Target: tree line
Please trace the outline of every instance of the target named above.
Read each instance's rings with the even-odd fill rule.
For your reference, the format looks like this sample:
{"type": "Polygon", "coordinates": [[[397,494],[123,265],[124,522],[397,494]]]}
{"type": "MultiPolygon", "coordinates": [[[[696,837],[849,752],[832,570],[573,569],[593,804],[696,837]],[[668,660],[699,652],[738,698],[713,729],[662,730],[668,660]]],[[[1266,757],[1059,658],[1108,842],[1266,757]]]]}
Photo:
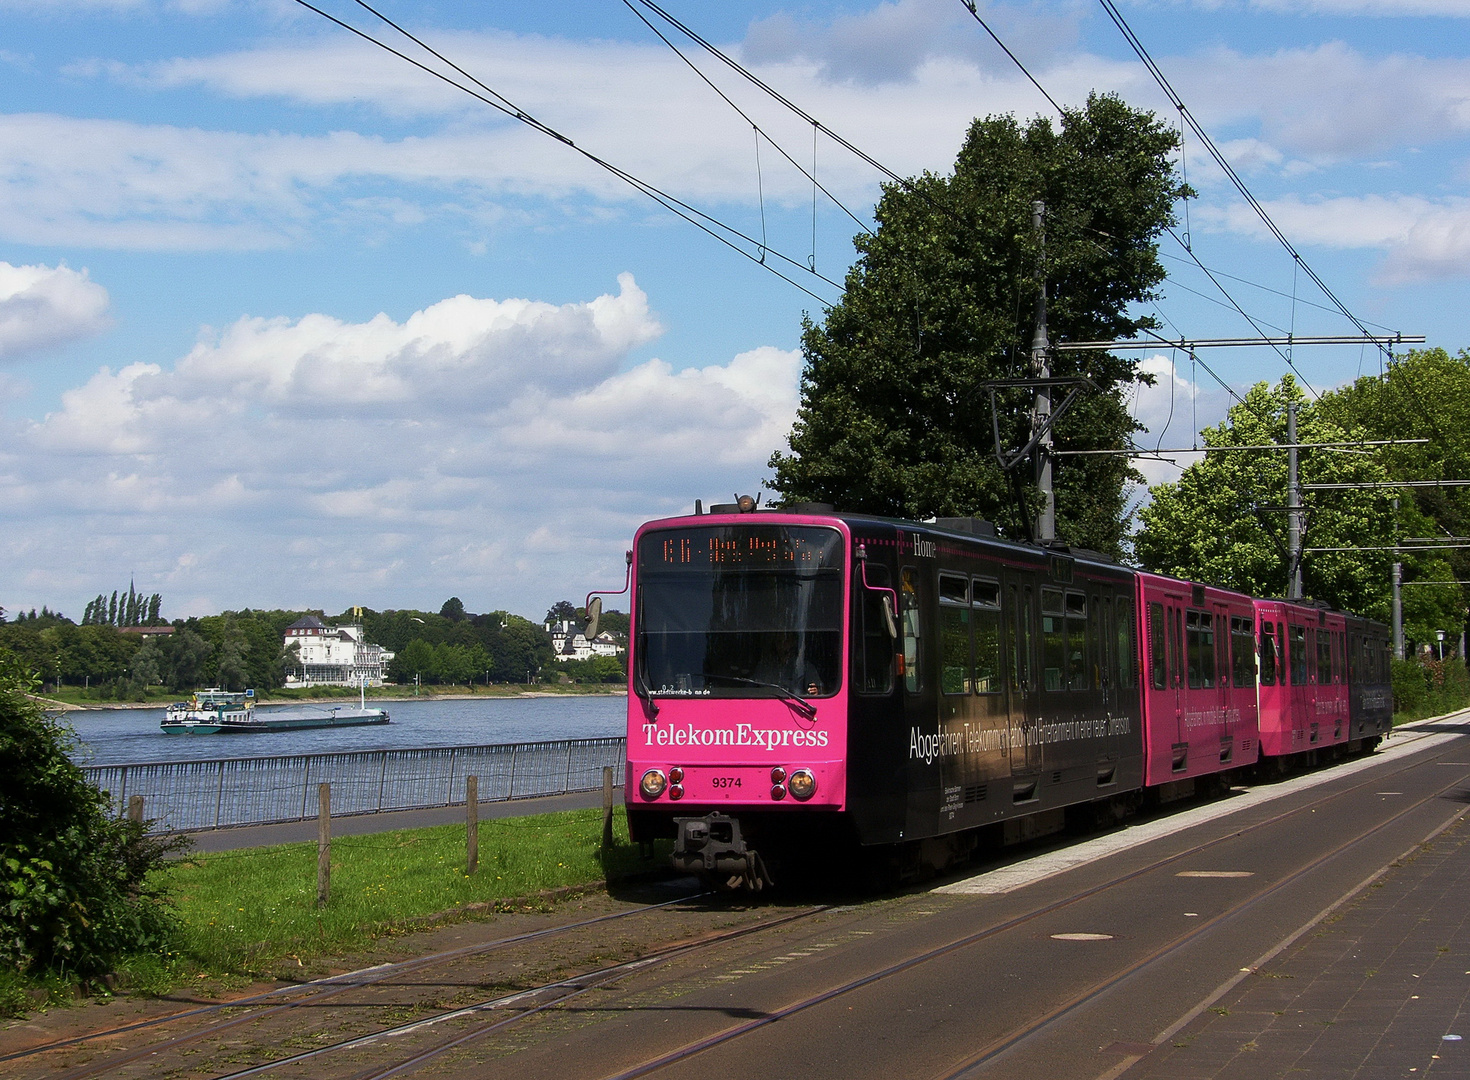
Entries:
{"type": "MultiPolygon", "coordinates": [[[[438,611],[349,609],[332,618],[319,611],[245,609],[168,622],[154,616],[153,624],[174,628],[168,636],[144,636],[112,621],[113,603],[88,603],[88,614],[101,613],[101,621],[77,623],[50,609],[8,620],[0,608],[0,648],[7,649],[48,688],[80,688],[101,699],[127,700],[161,687],[183,694],[202,686],[268,691],[280,688],[300,659],[285,643],[285,628],[311,613],[333,626],[361,621],[366,639],[396,653],[386,672],[388,680],[400,683],[455,684],[518,683],[565,676],[575,681],[623,681],[620,659],[559,663],[554,660],[549,635],[542,624],[502,610],[474,615],[455,597],[438,611]]],[[[155,598],[119,593],[117,610],[147,619],[155,598]]],[[[611,612],[613,627],[626,626],[626,617],[611,612]]]]}

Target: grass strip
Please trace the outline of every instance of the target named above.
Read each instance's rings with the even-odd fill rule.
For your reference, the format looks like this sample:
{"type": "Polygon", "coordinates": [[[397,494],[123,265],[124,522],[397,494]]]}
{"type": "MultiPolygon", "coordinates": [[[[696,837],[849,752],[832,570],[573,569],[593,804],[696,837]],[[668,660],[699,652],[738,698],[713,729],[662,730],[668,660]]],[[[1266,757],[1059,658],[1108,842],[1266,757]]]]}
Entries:
{"type": "MultiPolygon", "coordinates": [[[[640,859],[637,847],[622,842],[605,853],[601,848],[602,816],[599,808],[480,822],[477,874],[466,874],[466,826],[450,825],[332,838],[330,902],[320,910],[316,903],[317,850],[314,841],[194,856],[166,870],[180,921],[179,962],[200,974],[266,976],[305,966],[320,958],[357,951],[375,938],[434,922],[449,921],[484,906],[537,895],[558,888],[611,881],[660,863],[640,859]]],[[[615,832],[627,836],[622,808],[616,808],[615,832]]]]}

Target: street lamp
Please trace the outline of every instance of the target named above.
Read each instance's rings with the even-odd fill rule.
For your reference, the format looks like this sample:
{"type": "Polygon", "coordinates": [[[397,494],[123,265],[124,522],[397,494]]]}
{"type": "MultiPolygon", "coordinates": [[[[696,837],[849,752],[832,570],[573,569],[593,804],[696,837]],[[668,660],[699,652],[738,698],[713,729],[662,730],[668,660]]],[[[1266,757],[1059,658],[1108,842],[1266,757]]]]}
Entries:
{"type": "Polygon", "coordinates": [[[1447,633],[1441,629],[1435,631],[1437,639],[1438,647],[1439,660],[1443,661],[1443,644],[1447,633]]]}

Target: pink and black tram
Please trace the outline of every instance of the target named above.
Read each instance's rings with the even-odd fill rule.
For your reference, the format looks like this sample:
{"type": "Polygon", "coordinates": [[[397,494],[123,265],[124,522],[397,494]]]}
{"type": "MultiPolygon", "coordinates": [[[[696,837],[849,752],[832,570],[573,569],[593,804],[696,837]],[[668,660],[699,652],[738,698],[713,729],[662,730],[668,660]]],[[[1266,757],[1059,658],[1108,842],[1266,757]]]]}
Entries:
{"type": "Polygon", "coordinates": [[[988,825],[1010,840],[1059,827],[1068,810],[1123,812],[1147,790],[1174,797],[1266,755],[1375,744],[1384,729],[1381,691],[1351,685],[1381,673],[1367,658],[1381,637],[1377,625],[1298,604],[1286,605],[1124,568],[1095,553],[999,540],[988,523],[971,518],[919,523],[842,513],[817,504],[770,512],[747,500],[690,516],[650,522],[638,531],[632,556],[626,799],[633,839],[675,838],[674,865],[734,884],[769,880],[766,862],[876,847],[916,864],[941,866],[966,853],[988,825]],[[1286,640],[1285,680],[1256,676],[1256,622],[1266,643],[1286,640]],[[1350,700],[1366,716],[1360,731],[1349,729],[1350,700]],[[1317,741],[1295,745],[1296,719],[1317,741]],[[1299,653],[1306,683],[1292,682],[1299,653]]]}

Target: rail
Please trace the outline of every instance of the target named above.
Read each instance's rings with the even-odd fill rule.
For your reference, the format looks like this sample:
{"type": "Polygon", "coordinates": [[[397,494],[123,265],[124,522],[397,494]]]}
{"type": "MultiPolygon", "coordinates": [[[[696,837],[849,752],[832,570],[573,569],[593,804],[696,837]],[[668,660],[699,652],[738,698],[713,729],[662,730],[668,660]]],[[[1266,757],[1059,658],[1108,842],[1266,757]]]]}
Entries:
{"type": "Polygon", "coordinates": [[[624,738],[602,738],[545,742],[406,749],[88,766],[83,769],[91,783],[108,793],[119,815],[133,796],[143,796],[145,813],[159,831],[188,831],[303,820],[317,815],[317,784],[331,782],[334,816],[463,804],[466,776],[477,776],[480,801],[510,800],[600,789],[605,765],[620,770],[625,756],[624,738]]]}

